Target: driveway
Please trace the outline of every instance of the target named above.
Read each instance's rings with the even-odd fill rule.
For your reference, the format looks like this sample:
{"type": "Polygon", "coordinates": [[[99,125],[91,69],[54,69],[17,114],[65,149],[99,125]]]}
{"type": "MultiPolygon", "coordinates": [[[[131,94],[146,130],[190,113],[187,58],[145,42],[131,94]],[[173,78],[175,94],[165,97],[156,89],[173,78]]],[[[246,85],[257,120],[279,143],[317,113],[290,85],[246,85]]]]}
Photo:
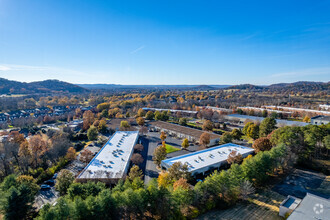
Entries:
{"type": "Polygon", "coordinates": [[[51,187],[51,189],[42,191],[43,190],[40,190],[36,197],[34,206],[38,209],[37,210],[41,209],[44,205],[49,203],[50,204],[54,204],[59,197],[59,192],[55,191],[55,187],[51,187]]]}

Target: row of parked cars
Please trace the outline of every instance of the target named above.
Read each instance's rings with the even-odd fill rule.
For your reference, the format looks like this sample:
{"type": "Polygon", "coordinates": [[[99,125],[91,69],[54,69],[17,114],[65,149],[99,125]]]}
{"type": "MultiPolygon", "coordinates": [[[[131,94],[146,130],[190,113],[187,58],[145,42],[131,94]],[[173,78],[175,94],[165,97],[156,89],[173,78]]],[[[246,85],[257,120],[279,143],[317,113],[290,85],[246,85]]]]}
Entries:
{"type": "Polygon", "coordinates": [[[57,177],[57,173],[55,173],[53,177],[51,177],[53,178],[45,181],[44,182],[40,187],[40,190],[44,191],[49,190],[55,185],[55,181],[57,177]]]}

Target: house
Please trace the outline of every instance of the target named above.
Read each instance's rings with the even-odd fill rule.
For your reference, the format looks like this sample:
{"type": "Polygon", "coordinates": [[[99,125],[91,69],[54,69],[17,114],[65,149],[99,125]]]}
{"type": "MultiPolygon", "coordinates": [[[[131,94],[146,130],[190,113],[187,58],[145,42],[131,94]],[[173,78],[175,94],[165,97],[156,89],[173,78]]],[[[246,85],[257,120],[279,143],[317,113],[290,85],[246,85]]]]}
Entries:
{"type": "Polygon", "coordinates": [[[76,180],[77,182],[98,181],[103,182],[107,184],[116,184],[120,179],[124,179],[128,173],[128,169],[130,165],[130,159],[133,153],[134,149],[133,149],[137,142],[138,141],[139,133],[138,131],[117,131],[107,142],[98,153],[90,162],[79,175],[76,180]]]}
{"type": "Polygon", "coordinates": [[[237,154],[241,154],[243,158],[247,157],[249,155],[254,153],[254,149],[247,147],[242,146],[231,143],[225,144],[199,151],[163,160],[161,163],[162,168],[167,169],[171,167],[173,163],[177,162],[181,162],[183,164],[187,164],[189,172],[191,172],[192,176],[197,176],[195,175],[201,174],[205,175],[205,173],[219,168],[223,165],[227,163],[228,155],[235,150],[237,154]]]}
{"type": "MultiPolygon", "coordinates": [[[[198,142],[200,137],[205,131],[200,130],[183,126],[166,122],[160,121],[149,122],[151,129],[151,130],[158,131],[163,131],[169,135],[175,137],[182,139],[186,138],[191,142],[198,142]]],[[[211,146],[217,144],[220,140],[220,135],[209,132],[206,132],[210,134],[210,142],[209,146],[211,146]]]]}
{"type": "Polygon", "coordinates": [[[311,120],[311,124],[316,125],[328,124],[330,121],[330,116],[317,115],[319,116],[312,117],[311,120]]]}

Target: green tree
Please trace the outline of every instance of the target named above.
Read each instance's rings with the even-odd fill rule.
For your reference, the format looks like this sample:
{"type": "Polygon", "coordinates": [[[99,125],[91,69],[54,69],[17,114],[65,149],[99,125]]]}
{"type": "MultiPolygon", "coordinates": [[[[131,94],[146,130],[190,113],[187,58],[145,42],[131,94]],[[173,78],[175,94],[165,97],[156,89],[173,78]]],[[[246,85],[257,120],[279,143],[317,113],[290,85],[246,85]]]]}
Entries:
{"type": "Polygon", "coordinates": [[[224,132],[221,137],[220,144],[231,143],[233,138],[232,134],[229,132],[224,132]]]}
{"type": "Polygon", "coordinates": [[[166,151],[165,142],[162,143],[165,143],[159,146],[154,150],[153,157],[154,163],[159,167],[161,165],[161,161],[165,159],[167,154],[166,151]]]}
{"type": "Polygon", "coordinates": [[[235,129],[232,130],[231,135],[233,139],[237,140],[241,139],[242,134],[240,130],[235,128],[235,129]]]}
{"type": "Polygon", "coordinates": [[[65,195],[68,189],[73,182],[74,180],[74,176],[72,172],[68,170],[64,169],[60,171],[57,177],[57,180],[55,186],[56,190],[58,190],[59,191],[61,195],[65,195]]]}
{"type": "Polygon", "coordinates": [[[141,126],[143,126],[145,122],[144,118],[140,117],[137,117],[136,120],[137,124],[141,126]]]}
{"type": "Polygon", "coordinates": [[[146,114],[146,120],[153,120],[154,118],[154,113],[152,111],[148,111],[146,114]]]}
{"type": "Polygon", "coordinates": [[[183,126],[186,126],[187,124],[187,118],[180,118],[179,120],[179,124],[183,126]]]}
{"type": "Polygon", "coordinates": [[[267,110],[263,110],[262,113],[262,117],[266,118],[268,115],[268,114],[267,110]]]}
{"type": "Polygon", "coordinates": [[[244,135],[247,135],[247,131],[250,126],[251,125],[255,123],[252,122],[247,122],[243,128],[242,132],[243,132],[244,135]]]}
{"type": "Polygon", "coordinates": [[[96,140],[98,136],[98,131],[96,127],[92,126],[88,129],[87,134],[87,136],[90,141],[96,140]]]}
{"type": "Polygon", "coordinates": [[[248,137],[252,138],[253,139],[257,139],[259,136],[259,126],[254,124],[251,124],[248,128],[246,133],[248,137]]]}
{"type": "Polygon", "coordinates": [[[276,129],[276,122],[275,118],[269,117],[267,118],[265,118],[261,123],[259,127],[259,136],[261,137],[265,137],[269,134],[274,130],[276,129]]]}
{"type": "Polygon", "coordinates": [[[156,119],[154,120],[163,120],[163,115],[158,111],[156,111],[155,114],[154,118],[156,119]]]}
{"type": "Polygon", "coordinates": [[[32,210],[32,203],[34,200],[35,196],[39,189],[39,187],[34,179],[30,176],[21,176],[17,177],[14,175],[8,175],[0,185],[0,192],[1,196],[0,201],[0,210],[3,214],[5,219],[26,219],[30,214],[32,210]]]}

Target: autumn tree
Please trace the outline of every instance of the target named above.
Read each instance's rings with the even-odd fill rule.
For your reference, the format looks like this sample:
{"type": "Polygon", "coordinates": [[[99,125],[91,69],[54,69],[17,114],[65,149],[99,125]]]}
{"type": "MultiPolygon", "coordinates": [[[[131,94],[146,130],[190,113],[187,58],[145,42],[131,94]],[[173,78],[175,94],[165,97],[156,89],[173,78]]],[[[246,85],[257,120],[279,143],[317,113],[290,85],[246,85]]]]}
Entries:
{"type": "Polygon", "coordinates": [[[92,152],[90,150],[86,149],[84,150],[80,153],[80,158],[79,156],[80,161],[86,164],[87,164],[92,160],[93,156],[92,152]]]}
{"type": "Polygon", "coordinates": [[[130,181],[132,181],[136,178],[138,178],[142,179],[143,175],[143,173],[141,169],[140,170],[139,166],[135,165],[134,164],[131,168],[127,177],[130,181]]]}
{"type": "Polygon", "coordinates": [[[145,121],[143,117],[137,117],[136,120],[137,124],[141,126],[143,126],[145,122],[145,121]]]}
{"type": "Polygon", "coordinates": [[[76,150],[72,147],[70,147],[67,152],[66,157],[65,155],[66,159],[67,159],[71,161],[75,159],[76,157],[76,150]]]}
{"type": "Polygon", "coordinates": [[[309,119],[311,118],[306,115],[303,119],[303,122],[309,123],[311,119],[309,119]]]}
{"type": "Polygon", "coordinates": [[[102,120],[99,121],[99,124],[97,128],[99,132],[104,133],[107,131],[107,125],[106,121],[102,119],[102,120]]]}
{"type": "Polygon", "coordinates": [[[212,131],[213,129],[213,124],[210,120],[206,120],[203,124],[202,129],[206,131],[212,131]]]}
{"type": "Polygon", "coordinates": [[[174,191],[180,187],[183,189],[189,189],[190,187],[189,182],[188,184],[187,179],[181,178],[179,180],[175,181],[173,185],[173,189],[174,191]]]}
{"type": "Polygon", "coordinates": [[[159,175],[157,179],[158,185],[162,187],[166,187],[165,188],[169,186],[171,183],[172,185],[172,182],[169,176],[169,173],[164,171],[162,171],[159,175]]]}
{"type": "Polygon", "coordinates": [[[46,141],[39,135],[35,135],[31,137],[28,142],[29,150],[31,154],[31,158],[33,162],[34,166],[34,167],[38,167],[40,162],[42,159],[43,155],[47,152],[48,148],[46,141]]]}
{"type": "Polygon", "coordinates": [[[187,149],[189,146],[189,142],[187,138],[185,138],[182,143],[181,145],[183,149],[187,149]]]}
{"type": "Polygon", "coordinates": [[[267,151],[271,149],[272,147],[271,140],[270,142],[269,138],[265,137],[261,137],[257,139],[254,142],[252,147],[254,148],[256,152],[263,151],[267,151]]]}
{"type": "Polygon", "coordinates": [[[100,103],[102,104],[98,104],[97,107],[98,111],[108,110],[110,106],[110,103],[100,103]]]}
{"type": "Polygon", "coordinates": [[[145,110],[144,110],[141,108],[140,108],[137,113],[137,116],[140,117],[144,117],[146,115],[145,110]]]}
{"type": "Polygon", "coordinates": [[[120,130],[126,131],[127,130],[130,128],[130,125],[128,121],[123,120],[122,122],[121,120],[120,126],[120,130]]]}
{"type": "Polygon", "coordinates": [[[153,156],[153,160],[155,164],[159,167],[160,167],[161,163],[161,161],[165,159],[166,157],[167,156],[165,143],[163,144],[158,146],[154,151],[153,156]]]}
{"type": "Polygon", "coordinates": [[[138,152],[142,152],[144,148],[142,144],[137,144],[134,146],[134,150],[138,152]]]}
{"type": "Polygon", "coordinates": [[[205,132],[200,136],[199,143],[200,145],[205,148],[206,147],[210,144],[210,134],[206,132],[205,132]]]}
{"type": "Polygon", "coordinates": [[[161,131],[160,138],[163,142],[167,137],[166,133],[163,131],[161,131]]]}
{"type": "Polygon", "coordinates": [[[83,115],[83,130],[86,130],[93,124],[94,120],[94,115],[92,111],[88,110],[89,111],[85,111],[83,115]]]}
{"type": "Polygon", "coordinates": [[[142,156],[140,156],[142,155],[138,153],[134,153],[131,158],[132,163],[136,165],[138,165],[142,164],[144,160],[142,156]]]}
{"type": "Polygon", "coordinates": [[[243,160],[242,156],[239,152],[238,154],[237,151],[233,150],[228,156],[227,160],[228,164],[230,164],[237,163],[237,164],[242,162],[243,160]]]}

